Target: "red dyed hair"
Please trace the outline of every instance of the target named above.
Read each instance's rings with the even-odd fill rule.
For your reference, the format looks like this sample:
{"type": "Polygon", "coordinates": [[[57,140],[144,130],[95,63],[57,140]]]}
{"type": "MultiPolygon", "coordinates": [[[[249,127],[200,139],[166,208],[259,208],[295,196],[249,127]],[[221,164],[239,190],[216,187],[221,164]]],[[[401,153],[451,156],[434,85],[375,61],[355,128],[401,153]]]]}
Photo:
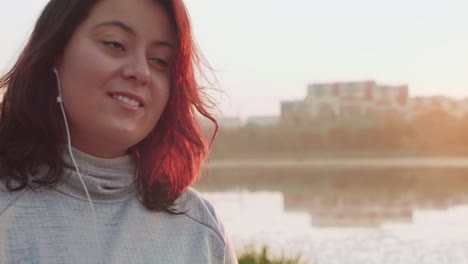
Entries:
{"type": "MultiPolygon", "coordinates": [[[[166,6],[174,16],[175,24],[178,34],[179,46],[171,76],[171,92],[168,103],[152,135],[136,146],[135,153],[140,159],[139,175],[146,177],[141,183],[151,186],[152,192],[140,192],[145,200],[150,200],[160,207],[166,207],[170,204],[160,204],[160,202],[172,202],[184,192],[188,186],[198,180],[203,159],[207,156],[209,150],[202,130],[196,117],[197,112],[214,122],[217,130],[217,123],[207,110],[201,96],[201,91],[196,79],[196,69],[200,67],[201,61],[193,40],[190,22],[186,8],[180,0],[166,1],[171,2],[172,6],[166,6]],[[152,194],[158,194],[154,198],[158,200],[151,200],[152,194]]],[[[141,184],[142,189],[146,188],[141,184]]]]}

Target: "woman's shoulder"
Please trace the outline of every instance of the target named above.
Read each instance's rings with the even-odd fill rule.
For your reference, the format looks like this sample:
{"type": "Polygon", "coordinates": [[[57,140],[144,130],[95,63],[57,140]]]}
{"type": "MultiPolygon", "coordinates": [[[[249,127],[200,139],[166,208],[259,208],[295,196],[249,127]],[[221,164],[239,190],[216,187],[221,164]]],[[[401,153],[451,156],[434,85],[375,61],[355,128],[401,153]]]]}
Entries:
{"type": "Polygon", "coordinates": [[[191,187],[189,187],[186,191],[176,202],[177,209],[182,212],[188,217],[202,225],[213,230],[224,242],[226,237],[226,236],[223,224],[216,212],[216,211],[212,204],[201,195],[198,191],[191,187]]]}
{"type": "MultiPolygon", "coordinates": [[[[10,191],[6,186],[5,180],[0,178],[0,206],[4,205],[2,204],[9,201],[12,199],[12,194],[10,191]]],[[[0,210],[1,212],[1,207],[0,210]]]]}
{"type": "Polygon", "coordinates": [[[21,191],[19,191],[13,192],[8,189],[6,185],[5,180],[0,178],[0,215],[9,207],[13,204],[17,196],[20,195],[21,191]]]}

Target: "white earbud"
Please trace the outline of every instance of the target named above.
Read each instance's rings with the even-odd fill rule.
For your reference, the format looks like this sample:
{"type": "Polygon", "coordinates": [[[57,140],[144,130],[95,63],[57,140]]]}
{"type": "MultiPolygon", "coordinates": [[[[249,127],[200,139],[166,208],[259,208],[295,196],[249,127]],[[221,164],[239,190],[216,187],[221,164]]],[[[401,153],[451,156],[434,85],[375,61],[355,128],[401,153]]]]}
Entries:
{"type": "Polygon", "coordinates": [[[61,88],[60,81],[57,69],[55,68],[57,67],[53,67],[53,71],[56,76],[58,89],[59,95],[58,97],[57,95],[57,99],[56,97],[58,103],[63,103],[63,99],[61,95],[61,88]]]}

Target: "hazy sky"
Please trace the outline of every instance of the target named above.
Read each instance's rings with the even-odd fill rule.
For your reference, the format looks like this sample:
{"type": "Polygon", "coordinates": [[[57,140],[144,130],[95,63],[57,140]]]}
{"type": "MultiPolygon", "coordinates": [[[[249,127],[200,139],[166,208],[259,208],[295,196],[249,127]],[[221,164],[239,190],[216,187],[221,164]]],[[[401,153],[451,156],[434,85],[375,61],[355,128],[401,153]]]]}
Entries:
{"type": "MultiPolygon", "coordinates": [[[[385,84],[409,84],[411,95],[424,95],[441,94],[460,97],[468,96],[468,15],[468,0],[460,0],[278,0],[185,0],[192,17],[195,35],[202,52],[216,71],[220,86],[226,93],[217,97],[225,114],[247,116],[252,115],[279,114],[279,104],[281,100],[301,99],[305,96],[307,83],[330,81],[355,81],[372,79],[385,84]]],[[[0,0],[0,70],[5,71],[13,62],[41,9],[48,0],[0,0]]]]}

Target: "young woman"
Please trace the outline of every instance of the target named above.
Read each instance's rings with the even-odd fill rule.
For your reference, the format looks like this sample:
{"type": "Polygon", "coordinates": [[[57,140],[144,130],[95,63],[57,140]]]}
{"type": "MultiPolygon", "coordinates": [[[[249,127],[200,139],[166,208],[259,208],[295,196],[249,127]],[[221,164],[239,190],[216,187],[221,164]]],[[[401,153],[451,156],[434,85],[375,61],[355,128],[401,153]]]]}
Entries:
{"type": "Polygon", "coordinates": [[[5,91],[0,114],[0,263],[237,263],[231,244],[211,205],[189,186],[199,178],[201,164],[208,152],[208,145],[197,122],[196,113],[200,114],[216,122],[206,109],[195,75],[199,60],[193,43],[188,15],[181,0],[50,0],[40,16],[28,43],[13,68],[0,79],[0,87],[5,91]]]}

